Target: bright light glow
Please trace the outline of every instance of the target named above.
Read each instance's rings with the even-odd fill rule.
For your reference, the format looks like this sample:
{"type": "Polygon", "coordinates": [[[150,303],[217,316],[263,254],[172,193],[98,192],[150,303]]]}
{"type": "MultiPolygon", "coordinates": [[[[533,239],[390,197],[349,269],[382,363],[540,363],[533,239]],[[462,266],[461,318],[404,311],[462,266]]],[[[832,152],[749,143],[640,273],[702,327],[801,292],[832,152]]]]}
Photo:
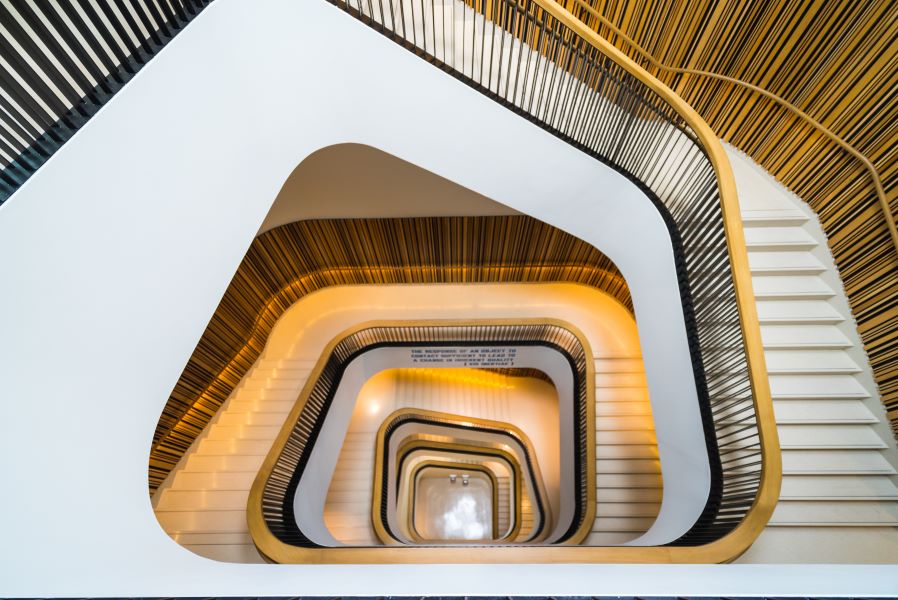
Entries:
{"type": "Polygon", "coordinates": [[[480,540],[487,537],[485,525],[481,520],[483,516],[477,501],[471,493],[456,495],[455,501],[450,509],[442,515],[442,529],[446,539],[480,540]]]}
{"type": "Polygon", "coordinates": [[[423,477],[418,483],[415,514],[416,528],[423,538],[433,540],[460,540],[471,541],[492,539],[492,485],[489,481],[462,473],[460,477],[456,474],[451,474],[447,477],[423,477]],[[456,482],[452,482],[453,476],[457,477],[456,482]],[[460,487],[458,483],[468,483],[460,487]]]}

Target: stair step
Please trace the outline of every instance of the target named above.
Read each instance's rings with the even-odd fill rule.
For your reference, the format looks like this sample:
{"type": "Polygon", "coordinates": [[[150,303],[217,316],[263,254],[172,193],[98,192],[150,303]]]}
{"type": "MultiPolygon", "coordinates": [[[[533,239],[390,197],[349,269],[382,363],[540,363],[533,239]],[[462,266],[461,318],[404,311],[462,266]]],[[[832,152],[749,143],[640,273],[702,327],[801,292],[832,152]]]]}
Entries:
{"type": "Polygon", "coordinates": [[[636,402],[641,403],[645,403],[649,401],[649,395],[647,386],[636,386],[634,387],[623,387],[611,388],[597,387],[596,392],[597,403],[632,403],[636,402]]]}
{"type": "Polygon", "coordinates": [[[601,388],[614,388],[647,387],[646,375],[641,371],[640,373],[596,373],[595,377],[596,387],[601,388]]]}
{"type": "Polygon", "coordinates": [[[850,340],[836,327],[832,325],[765,325],[760,328],[764,349],[783,349],[815,347],[824,348],[847,348],[852,346],[850,340]]]}
{"type": "Polygon", "coordinates": [[[315,364],[317,363],[317,359],[286,358],[282,359],[272,359],[260,358],[256,364],[256,368],[260,369],[283,368],[306,369],[310,370],[314,368],[315,364]]]}
{"type": "Polygon", "coordinates": [[[654,424],[653,419],[649,416],[604,416],[596,418],[596,425],[597,437],[599,432],[620,432],[625,431],[629,432],[644,431],[654,432],[654,424]]]}
{"type": "Polygon", "coordinates": [[[888,476],[862,475],[797,475],[783,477],[781,499],[807,499],[826,498],[898,500],[898,489],[888,476]]]}
{"type": "Polygon", "coordinates": [[[180,533],[170,536],[177,542],[183,544],[209,545],[252,544],[252,539],[249,533],[180,533]]]}
{"type": "Polygon", "coordinates": [[[271,442],[276,438],[281,428],[279,425],[229,425],[216,423],[209,429],[205,440],[227,441],[234,440],[265,440],[271,442]]]}
{"type": "Polygon", "coordinates": [[[816,275],[826,271],[826,266],[810,253],[805,251],[786,252],[772,251],[764,252],[750,252],[748,256],[750,270],[753,275],[757,274],[786,276],[803,275],[816,275]]]}
{"type": "Polygon", "coordinates": [[[353,447],[348,448],[344,445],[340,452],[340,461],[345,459],[354,460],[373,460],[373,453],[374,443],[364,446],[366,447],[352,448],[353,447]]]}
{"type": "Polygon", "coordinates": [[[194,453],[188,457],[183,470],[190,472],[218,472],[222,471],[237,472],[243,472],[250,471],[257,472],[265,458],[265,455],[223,456],[204,456],[194,453]]]}
{"type": "Polygon", "coordinates": [[[773,398],[778,400],[799,399],[837,399],[868,398],[868,392],[853,375],[828,375],[824,376],[802,375],[770,375],[769,380],[773,398]]]}
{"type": "Polygon", "coordinates": [[[371,432],[363,439],[358,439],[356,435],[350,438],[348,434],[342,445],[342,449],[352,451],[368,451],[375,446],[376,433],[371,432]]]}
{"type": "Polygon", "coordinates": [[[194,512],[178,511],[157,511],[156,516],[163,529],[170,534],[191,532],[196,533],[243,533],[247,531],[246,512],[245,508],[241,510],[211,511],[194,512]]]}
{"type": "Polygon", "coordinates": [[[338,526],[357,526],[366,524],[370,518],[370,498],[365,498],[357,496],[353,499],[348,501],[328,503],[325,508],[324,514],[329,523],[332,523],[338,526]]]}
{"type": "Polygon", "coordinates": [[[617,416],[638,416],[643,417],[652,415],[651,403],[648,400],[639,402],[611,402],[604,400],[596,402],[596,417],[617,416]]]}
{"type": "Polygon", "coordinates": [[[599,474],[613,473],[617,474],[628,473],[661,473],[660,461],[656,459],[631,459],[627,460],[607,459],[598,459],[596,462],[596,473],[599,474]]]}
{"type": "Polygon", "coordinates": [[[252,392],[259,390],[261,391],[288,390],[298,393],[304,379],[288,379],[284,377],[277,377],[279,378],[261,379],[246,382],[241,391],[252,392]]]}
{"type": "Polygon", "coordinates": [[[898,526],[898,503],[888,502],[851,501],[831,502],[799,501],[785,501],[777,504],[770,522],[771,525],[831,525],[841,527],[855,525],[898,526]]]}
{"type": "Polygon", "coordinates": [[[342,504],[325,507],[324,518],[329,529],[336,528],[355,528],[366,529],[370,527],[371,514],[370,509],[370,505],[366,503],[360,503],[357,505],[344,505],[342,504]],[[357,511],[355,513],[349,512],[341,512],[342,510],[353,511],[357,511]]]}
{"type": "Polygon", "coordinates": [[[815,248],[818,244],[814,238],[800,227],[787,227],[767,226],[765,227],[750,227],[745,229],[745,235],[746,245],[749,251],[770,250],[809,250],[815,248]]]}
{"type": "Polygon", "coordinates": [[[233,397],[234,400],[243,401],[259,401],[261,400],[268,401],[272,400],[277,401],[295,401],[297,397],[299,388],[298,386],[296,390],[290,389],[246,389],[242,388],[236,391],[233,397]]]}
{"type": "Polygon", "coordinates": [[[782,454],[784,474],[795,475],[847,474],[852,475],[866,474],[887,475],[895,475],[895,470],[878,450],[785,450],[782,454]]]}
{"type": "Polygon", "coordinates": [[[311,372],[312,367],[293,365],[285,365],[283,366],[257,367],[252,373],[252,378],[261,378],[284,377],[291,378],[307,376],[311,372]]]}
{"type": "Polygon", "coordinates": [[[781,425],[777,427],[779,435],[781,449],[793,448],[798,449],[885,449],[886,445],[873,429],[866,425],[803,425],[781,425]]]}
{"type": "Polygon", "coordinates": [[[236,472],[192,472],[180,470],[175,475],[170,489],[181,490],[249,490],[256,476],[256,471],[236,472]]]}
{"type": "Polygon", "coordinates": [[[771,275],[754,275],[752,279],[752,286],[756,299],[762,300],[767,299],[800,299],[811,300],[816,299],[825,300],[835,296],[835,292],[819,276],[803,275],[797,275],[786,277],[771,275]]]}
{"type": "Polygon", "coordinates": [[[598,519],[610,517],[643,518],[653,518],[657,517],[660,507],[660,503],[648,502],[609,502],[598,500],[596,507],[596,515],[598,519]]]}
{"type": "Polygon", "coordinates": [[[857,373],[862,370],[847,353],[839,350],[766,350],[765,355],[768,372],[772,374],[788,373],[801,374],[827,373],[832,374],[846,374],[857,373]]]}
{"type": "Polygon", "coordinates": [[[213,490],[191,491],[171,489],[163,490],[156,510],[171,511],[178,511],[235,510],[245,510],[248,497],[248,491],[233,491],[213,490]]]}
{"type": "Polygon", "coordinates": [[[597,516],[595,523],[592,531],[596,533],[605,532],[628,532],[643,533],[648,530],[654,522],[656,518],[636,518],[614,517],[607,517],[597,516]]]}
{"type": "Polygon", "coordinates": [[[602,476],[601,479],[597,479],[597,490],[618,489],[662,489],[662,480],[660,474],[633,473],[610,473],[602,476]]]}
{"type": "Polygon", "coordinates": [[[660,503],[663,496],[663,491],[658,488],[599,488],[597,495],[597,501],[602,502],[639,502],[660,503]]]}
{"type": "Polygon", "coordinates": [[[287,415],[295,404],[295,398],[288,400],[282,400],[258,398],[247,400],[235,398],[231,400],[226,409],[230,413],[269,413],[283,415],[287,415]]]}
{"type": "Polygon", "coordinates": [[[596,437],[597,446],[604,445],[626,445],[630,444],[641,445],[656,445],[657,441],[653,430],[642,429],[633,431],[607,430],[597,432],[596,437]]]}
{"type": "Polygon", "coordinates": [[[632,373],[644,375],[644,365],[642,359],[638,357],[636,358],[595,358],[595,372],[604,374],[623,373],[632,373]]]}
{"type": "Polygon", "coordinates": [[[196,456],[229,456],[227,457],[264,456],[268,454],[273,442],[273,438],[268,440],[249,440],[233,439],[217,440],[208,438],[200,441],[196,452],[196,456]]]}
{"type": "Polygon", "coordinates": [[[279,428],[283,425],[287,411],[279,412],[266,412],[250,411],[226,410],[221,415],[217,421],[217,425],[226,426],[275,426],[279,428]]]}
{"type": "Polygon", "coordinates": [[[774,408],[777,424],[795,424],[799,423],[812,424],[848,424],[875,423],[879,421],[864,404],[862,400],[857,399],[853,400],[798,400],[774,401],[774,408]]]}
{"type": "Polygon", "coordinates": [[[597,459],[649,459],[657,461],[659,456],[657,446],[655,445],[628,445],[626,446],[597,446],[596,455],[597,459]]]}
{"type": "Polygon", "coordinates": [[[796,301],[762,300],[757,302],[758,314],[761,324],[825,324],[842,322],[844,318],[838,311],[826,302],[822,301],[796,301]]]}
{"type": "Polygon", "coordinates": [[[807,216],[802,212],[796,209],[772,209],[768,210],[742,210],[741,213],[743,223],[746,228],[765,227],[786,227],[801,226],[809,220],[807,216]]]}

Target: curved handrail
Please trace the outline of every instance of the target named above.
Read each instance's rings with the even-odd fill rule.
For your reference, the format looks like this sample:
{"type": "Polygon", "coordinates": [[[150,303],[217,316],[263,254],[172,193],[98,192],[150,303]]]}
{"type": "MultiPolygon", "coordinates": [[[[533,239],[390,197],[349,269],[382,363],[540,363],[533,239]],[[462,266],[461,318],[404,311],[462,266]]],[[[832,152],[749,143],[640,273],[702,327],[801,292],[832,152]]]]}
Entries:
{"type": "Polygon", "coordinates": [[[697,525],[677,542],[733,558],[746,549],[770,519],[779,494],[781,462],[733,172],[720,140],[698,113],[672,90],[553,0],[472,0],[431,6],[398,0],[375,4],[354,0],[330,0],[355,17],[474,88],[632,179],[656,204],[671,232],[683,305],[712,470],[712,494],[697,525]],[[736,425],[726,424],[727,417],[736,415],[736,425]]]}
{"type": "Polygon", "coordinates": [[[782,97],[759,86],[743,80],[711,71],[671,66],[661,61],[604,16],[583,0],[565,0],[572,2],[595,18],[621,38],[638,54],[659,70],[675,74],[681,74],[705,77],[733,84],[755,92],[777,103],[808,123],[858,161],[869,174],[877,195],[882,215],[890,234],[894,248],[898,253],[898,230],[878,170],[869,158],[848,142],[794,104],[782,97]]]}
{"type": "Polygon", "coordinates": [[[732,272],[749,372],[749,377],[754,395],[754,407],[758,420],[758,430],[762,455],[762,475],[752,509],[727,537],[742,538],[746,549],[770,519],[779,496],[781,475],[781,459],[778,449],[777,435],[755,301],[753,291],[734,175],[721,141],[701,116],[676,93],[559,5],[553,0],[532,0],[663,98],[686,122],[696,134],[713,166],[716,174],[732,272]]]}
{"type": "MultiPolygon", "coordinates": [[[[314,548],[318,552],[326,551],[310,540],[300,529],[293,513],[293,497],[345,369],[355,358],[370,350],[381,347],[418,347],[453,343],[514,346],[523,345],[540,345],[559,351],[569,363],[574,377],[573,441],[576,470],[583,474],[575,479],[576,494],[583,494],[585,510],[575,517],[571,525],[572,536],[585,536],[591,528],[595,509],[595,388],[591,383],[595,377],[591,347],[575,327],[554,319],[495,319],[486,321],[443,320],[370,322],[348,329],[328,344],[280,431],[254,480],[247,504],[247,523],[254,543],[262,555],[277,562],[288,562],[314,548]]],[[[374,495],[380,494],[379,480],[375,478],[374,495]]]]}
{"type": "MultiPolygon", "coordinates": [[[[463,455],[459,464],[483,464],[477,462],[478,458],[500,464],[506,480],[504,488],[508,494],[507,517],[507,526],[503,529],[500,525],[498,540],[502,542],[514,541],[521,529],[523,509],[521,478],[519,474],[520,468],[510,455],[492,457],[484,455],[463,455]]],[[[434,461],[450,462],[454,459],[453,453],[443,453],[421,449],[408,452],[409,461],[415,470],[423,463],[434,461]]],[[[398,498],[408,498],[408,487],[414,478],[403,477],[403,473],[399,473],[399,479],[396,483],[398,498]]],[[[414,517],[412,513],[408,511],[408,505],[400,503],[397,507],[397,511],[405,510],[407,517],[414,517]]],[[[408,518],[404,525],[409,530],[415,529],[408,518]]],[[[495,477],[499,478],[494,467],[487,467],[495,477]]]]}
{"type": "MultiPolygon", "coordinates": [[[[388,502],[390,440],[399,428],[410,423],[435,426],[458,430],[457,437],[471,431],[492,432],[507,437],[520,447],[533,493],[532,500],[540,516],[539,523],[524,541],[529,542],[541,537],[542,530],[546,523],[543,517],[547,512],[548,502],[535,450],[528,436],[520,429],[509,423],[414,408],[405,408],[395,411],[385,419],[378,431],[375,451],[374,500],[372,515],[378,537],[389,536],[388,528],[378,528],[378,514],[382,523],[386,523],[386,513],[388,502]]],[[[457,439],[448,443],[441,443],[431,440],[425,441],[415,438],[406,438],[395,452],[397,465],[403,460],[403,456],[419,446],[450,448],[453,444],[460,445],[457,439]]],[[[577,512],[588,515],[584,520],[588,525],[561,537],[567,543],[579,543],[588,535],[594,515],[594,507],[582,506],[572,515],[572,521],[577,522],[577,512]]],[[[584,503],[590,501],[584,496],[575,500],[584,503]]],[[[469,446],[476,443],[467,439],[464,443],[469,446]]]]}

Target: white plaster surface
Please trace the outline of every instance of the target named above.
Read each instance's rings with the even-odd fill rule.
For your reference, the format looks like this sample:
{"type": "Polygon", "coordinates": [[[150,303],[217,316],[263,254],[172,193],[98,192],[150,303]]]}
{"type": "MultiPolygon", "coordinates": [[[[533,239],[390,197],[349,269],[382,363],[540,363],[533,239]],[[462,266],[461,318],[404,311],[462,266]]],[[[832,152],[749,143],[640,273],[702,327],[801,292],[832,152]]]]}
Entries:
{"type": "MultiPolygon", "coordinates": [[[[289,566],[221,564],[197,557],[168,539],[154,521],[146,488],[146,459],[152,431],[163,404],[236,267],[289,173],[310,152],[335,143],[357,142],[375,146],[592,242],[615,260],[632,287],[657,420],[667,407],[694,405],[685,340],[676,307],[671,253],[661,220],[646,200],[619,176],[481,96],[323,2],[288,0],[218,0],[178,36],[0,209],[0,279],[4,287],[0,309],[0,372],[4,417],[0,430],[4,493],[0,502],[5,543],[0,555],[0,596],[24,596],[553,594],[763,594],[866,594],[898,592],[894,568],[568,565],[289,566]]],[[[679,409],[669,416],[687,428],[698,421],[679,409]]],[[[679,445],[685,462],[702,460],[694,448],[679,445]]]]}

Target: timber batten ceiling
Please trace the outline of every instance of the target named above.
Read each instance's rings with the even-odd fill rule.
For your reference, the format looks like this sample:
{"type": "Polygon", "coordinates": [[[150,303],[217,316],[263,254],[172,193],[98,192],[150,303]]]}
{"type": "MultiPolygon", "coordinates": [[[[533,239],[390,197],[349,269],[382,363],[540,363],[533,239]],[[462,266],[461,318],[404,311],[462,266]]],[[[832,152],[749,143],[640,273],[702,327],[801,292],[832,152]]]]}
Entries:
{"type": "Polygon", "coordinates": [[[527,216],[320,220],[294,222],[263,233],[253,241],[167,402],[155,432],[150,457],[149,480],[151,490],[157,488],[260,355],[274,323],[295,302],[313,291],[334,285],[529,282],[568,282],[592,286],[614,297],[632,312],[632,303],[626,282],[612,261],[586,242],[527,216]]]}

